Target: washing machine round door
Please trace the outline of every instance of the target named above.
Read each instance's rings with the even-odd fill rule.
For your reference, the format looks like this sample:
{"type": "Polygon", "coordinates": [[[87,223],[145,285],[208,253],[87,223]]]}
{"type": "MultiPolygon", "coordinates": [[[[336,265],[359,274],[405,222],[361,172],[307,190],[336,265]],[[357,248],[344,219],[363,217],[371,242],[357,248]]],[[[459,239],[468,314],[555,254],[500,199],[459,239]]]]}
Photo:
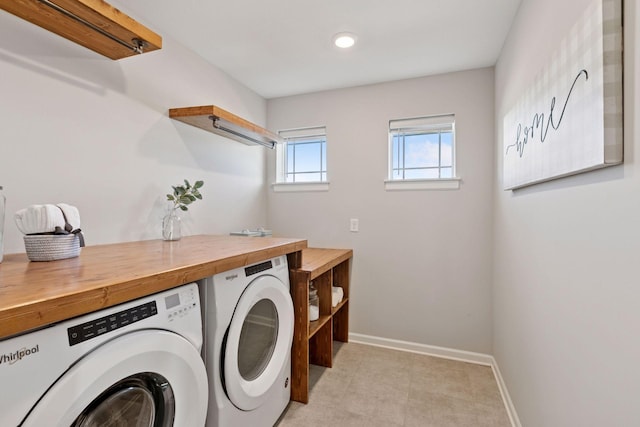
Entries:
{"type": "Polygon", "coordinates": [[[231,402],[239,409],[249,411],[261,406],[266,400],[272,387],[284,387],[284,384],[279,384],[280,374],[285,364],[289,363],[294,323],[294,314],[292,300],[287,286],[274,276],[266,275],[257,278],[248,285],[238,301],[232,320],[228,329],[224,351],[224,387],[231,402]]]}
{"type": "Polygon", "coordinates": [[[205,367],[197,349],[184,338],[174,333],[157,330],[144,330],[129,333],[106,342],[80,359],[65,372],[42,397],[23,422],[22,427],[51,426],[95,427],[108,425],[146,427],[196,426],[205,425],[208,397],[208,387],[205,367]]]}

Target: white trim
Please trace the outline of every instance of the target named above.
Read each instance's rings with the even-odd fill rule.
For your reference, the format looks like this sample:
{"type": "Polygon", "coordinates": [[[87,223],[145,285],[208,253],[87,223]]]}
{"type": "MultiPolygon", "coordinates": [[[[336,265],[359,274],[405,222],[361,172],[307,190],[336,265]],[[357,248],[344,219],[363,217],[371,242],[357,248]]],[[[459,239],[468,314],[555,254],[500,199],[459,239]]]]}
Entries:
{"type": "Polygon", "coordinates": [[[455,360],[490,366],[495,362],[491,355],[441,347],[379,337],[372,336],[354,333],[349,333],[349,338],[350,342],[354,342],[392,349],[405,351],[415,353],[423,354],[455,360]]]}
{"type": "Polygon", "coordinates": [[[384,183],[386,191],[426,190],[456,190],[460,188],[461,178],[430,179],[402,180],[385,180],[384,183]]]}
{"type": "Polygon", "coordinates": [[[495,378],[507,413],[511,422],[512,427],[522,427],[515,408],[509,394],[495,359],[492,355],[423,344],[378,337],[349,332],[349,342],[357,343],[426,355],[482,365],[491,367],[495,378]]]}
{"type": "Polygon", "coordinates": [[[272,188],[274,192],[308,192],[325,191],[329,191],[329,181],[325,182],[319,182],[297,183],[273,183],[272,188]]]}
{"type": "Polygon", "coordinates": [[[517,414],[517,412],[508,392],[506,385],[500,371],[496,360],[492,356],[493,362],[492,368],[495,377],[506,408],[512,425],[514,427],[522,427],[522,425],[517,414]]]}
{"type": "Polygon", "coordinates": [[[278,131],[279,136],[285,140],[297,138],[325,137],[326,137],[326,126],[316,126],[286,129],[278,131]]]}
{"type": "Polygon", "coordinates": [[[430,131],[434,130],[453,131],[455,120],[455,114],[451,113],[447,114],[443,114],[413,118],[409,118],[389,120],[389,131],[397,133],[400,132],[414,129],[430,131]]]}

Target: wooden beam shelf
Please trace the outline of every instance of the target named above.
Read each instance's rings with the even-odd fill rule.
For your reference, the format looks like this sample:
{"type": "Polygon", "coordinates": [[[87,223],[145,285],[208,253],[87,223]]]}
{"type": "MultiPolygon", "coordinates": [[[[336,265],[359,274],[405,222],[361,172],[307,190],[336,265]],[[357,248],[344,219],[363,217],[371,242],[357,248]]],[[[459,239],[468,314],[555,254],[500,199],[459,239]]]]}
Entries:
{"type": "Polygon", "coordinates": [[[102,0],[0,0],[0,8],[23,19],[107,57],[116,60],[159,49],[162,47],[162,37],[102,0]]]}
{"type": "Polygon", "coordinates": [[[230,138],[248,145],[258,144],[273,148],[275,143],[283,140],[276,134],[215,105],[206,105],[204,106],[186,107],[169,109],[169,117],[204,130],[230,138]]]}

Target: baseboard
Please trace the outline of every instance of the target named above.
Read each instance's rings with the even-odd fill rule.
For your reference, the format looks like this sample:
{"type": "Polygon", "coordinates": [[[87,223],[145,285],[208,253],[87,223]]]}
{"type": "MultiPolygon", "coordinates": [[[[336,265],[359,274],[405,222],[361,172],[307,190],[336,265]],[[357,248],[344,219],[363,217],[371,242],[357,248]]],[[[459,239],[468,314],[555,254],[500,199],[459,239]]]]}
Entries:
{"type": "Polygon", "coordinates": [[[398,340],[384,338],[354,333],[349,333],[349,338],[350,342],[354,342],[410,352],[429,355],[439,357],[466,362],[470,362],[487,366],[492,366],[495,362],[494,358],[490,355],[442,347],[428,345],[398,340]]]}
{"type": "Polygon", "coordinates": [[[349,341],[351,342],[375,346],[444,358],[465,362],[478,364],[491,367],[509,417],[513,427],[521,427],[521,424],[495,359],[492,355],[423,344],[391,339],[372,336],[354,333],[349,333],[349,341]]]}
{"type": "Polygon", "coordinates": [[[492,357],[493,361],[492,365],[492,369],[498,385],[500,391],[512,425],[514,427],[523,427],[519,419],[514,405],[511,399],[509,394],[505,383],[500,371],[496,360],[492,357]]]}

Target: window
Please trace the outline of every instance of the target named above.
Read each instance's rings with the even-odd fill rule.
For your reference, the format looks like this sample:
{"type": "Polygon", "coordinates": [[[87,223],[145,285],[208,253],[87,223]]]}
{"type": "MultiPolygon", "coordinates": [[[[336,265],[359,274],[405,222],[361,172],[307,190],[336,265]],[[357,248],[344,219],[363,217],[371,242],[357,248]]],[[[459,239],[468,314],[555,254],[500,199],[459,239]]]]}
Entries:
{"type": "Polygon", "coordinates": [[[281,131],[280,135],[286,141],[283,148],[284,154],[284,174],[282,182],[292,183],[299,182],[327,182],[326,150],[326,135],[325,128],[309,128],[304,129],[281,131]]]}
{"type": "MultiPolygon", "coordinates": [[[[279,131],[280,136],[284,139],[284,143],[277,146],[277,175],[276,184],[302,184],[327,183],[326,131],[324,127],[308,128],[279,131]]],[[[326,186],[320,189],[326,190],[326,186]]]]}
{"type": "Polygon", "coordinates": [[[455,115],[441,115],[428,117],[389,121],[389,165],[388,182],[395,182],[425,180],[457,180],[455,169],[455,115]]]}
{"type": "Polygon", "coordinates": [[[454,178],[454,115],[447,115],[422,118],[391,121],[389,130],[390,136],[390,180],[454,178]]]}

